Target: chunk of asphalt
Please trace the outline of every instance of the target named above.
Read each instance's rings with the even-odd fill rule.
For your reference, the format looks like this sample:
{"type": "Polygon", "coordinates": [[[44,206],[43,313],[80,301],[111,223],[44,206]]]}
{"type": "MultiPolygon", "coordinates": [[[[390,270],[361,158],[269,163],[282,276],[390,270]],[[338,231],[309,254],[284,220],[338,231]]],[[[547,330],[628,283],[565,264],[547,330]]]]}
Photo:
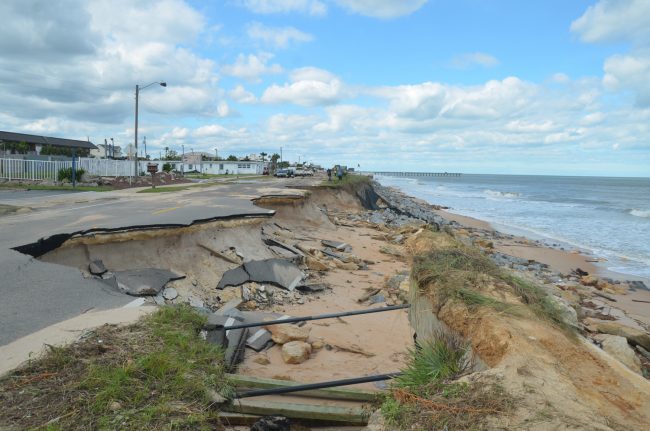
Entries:
{"type": "Polygon", "coordinates": [[[299,284],[303,277],[302,271],[294,264],[282,259],[268,259],[257,261],[249,261],[244,264],[245,271],[249,274],[250,280],[260,283],[271,283],[291,291],[299,284]]]}
{"type": "Polygon", "coordinates": [[[244,355],[246,340],[248,337],[248,328],[243,328],[241,329],[235,329],[226,331],[227,346],[225,351],[224,358],[227,369],[232,372],[243,359],[244,355]]]}
{"type": "Polygon", "coordinates": [[[327,247],[341,251],[347,250],[345,249],[349,247],[351,247],[346,243],[329,240],[323,240],[322,239],[321,244],[327,247]]]}
{"type": "MultiPolygon", "coordinates": [[[[271,332],[262,327],[257,328],[250,328],[251,334],[246,341],[246,346],[258,352],[263,350],[273,345],[272,336],[271,332]]],[[[268,317],[274,316],[273,320],[287,319],[293,316],[285,315],[280,315],[277,313],[257,313],[251,314],[245,313],[245,323],[253,323],[268,320],[268,317]]]]}
{"type": "Polygon", "coordinates": [[[169,281],[181,279],[185,277],[168,270],[156,268],[139,269],[122,271],[116,271],[115,275],[119,289],[130,295],[137,296],[142,296],[155,295],[162,290],[169,281]]]}
{"type": "Polygon", "coordinates": [[[236,268],[226,271],[223,275],[220,281],[217,286],[217,289],[223,289],[229,286],[238,286],[246,282],[250,281],[250,275],[245,271],[244,266],[241,266],[236,268]]]}
{"type": "Polygon", "coordinates": [[[276,259],[270,259],[246,262],[240,267],[226,271],[217,286],[217,289],[223,289],[229,286],[237,286],[250,281],[261,283],[270,283],[291,291],[298,285],[304,276],[302,272],[295,264],[284,259],[274,258],[276,259]]]}
{"type": "Polygon", "coordinates": [[[337,259],[345,263],[349,262],[350,261],[349,257],[346,256],[342,254],[334,252],[331,248],[326,248],[322,250],[322,253],[326,255],[337,259]]]}
{"type": "Polygon", "coordinates": [[[230,310],[235,309],[244,302],[241,298],[233,298],[216,311],[213,313],[216,315],[226,315],[226,313],[230,310]]]}
{"type": "Polygon", "coordinates": [[[168,300],[172,300],[178,297],[178,293],[176,289],[171,287],[167,288],[165,288],[162,293],[163,298],[168,300]]]}
{"type": "Polygon", "coordinates": [[[108,285],[113,288],[117,291],[120,291],[117,280],[115,274],[109,272],[105,272],[101,277],[98,277],[98,280],[108,285]]]}
{"type": "Polygon", "coordinates": [[[90,262],[89,267],[89,272],[94,275],[100,276],[108,271],[104,264],[102,260],[94,260],[90,262]]]}

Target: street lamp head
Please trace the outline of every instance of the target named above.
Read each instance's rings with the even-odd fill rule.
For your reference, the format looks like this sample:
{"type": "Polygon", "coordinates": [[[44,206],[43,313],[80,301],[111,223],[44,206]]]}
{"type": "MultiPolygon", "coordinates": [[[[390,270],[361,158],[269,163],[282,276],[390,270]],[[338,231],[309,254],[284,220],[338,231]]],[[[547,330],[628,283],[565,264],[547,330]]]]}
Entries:
{"type": "Polygon", "coordinates": [[[167,86],[167,83],[165,82],[160,82],[160,86],[165,87],[167,86]]]}

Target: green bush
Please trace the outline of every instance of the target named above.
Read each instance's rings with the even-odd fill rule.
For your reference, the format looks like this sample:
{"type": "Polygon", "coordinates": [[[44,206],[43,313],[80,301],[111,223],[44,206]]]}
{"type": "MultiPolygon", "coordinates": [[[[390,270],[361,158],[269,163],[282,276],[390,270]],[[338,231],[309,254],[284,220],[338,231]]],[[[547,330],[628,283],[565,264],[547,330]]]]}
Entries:
{"type": "Polygon", "coordinates": [[[173,167],[171,163],[164,163],[162,167],[162,170],[167,173],[171,172],[173,167]]]}
{"type": "MultiPolygon", "coordinates": [[[[58,171],[58,181],[72,181],[72,169],[71,167],[69,168],[63,168],[58,171]]],[[[78,169],[77,168],[75,178],[76,176],[76,181],[80,181],[85,171],[84,169],[78,169]]]]}

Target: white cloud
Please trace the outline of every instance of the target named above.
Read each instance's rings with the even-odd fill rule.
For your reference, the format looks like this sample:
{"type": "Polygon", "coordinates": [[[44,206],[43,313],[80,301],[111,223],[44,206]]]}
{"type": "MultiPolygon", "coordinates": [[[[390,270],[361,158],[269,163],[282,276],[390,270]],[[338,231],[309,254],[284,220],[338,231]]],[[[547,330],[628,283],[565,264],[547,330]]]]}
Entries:
{"type": "Polygon", "coordinates": [[[327,71],[321,69],[310,67],[293,70],[290,76],[291,83],[286,83],[282,86],[275,84],[272,85],[265,90],[261,98],[262,102],[270,104],[279,104],[288,103],[306,106],[328,105],[338,102],[343,96],[343,84],[336,76],[327,71]]]}
{"type": "Polygon", "coordinates": [[[630,41],[643,45],[650,45],[650,3],[646,0],[600,0],[597,4],[590,6],[582,16],[571,23],[571,30],[579,34],[580,38],[586,42],[630,41]]]}
{"type": "Polygon", "coordinates": [[[610,90],[630,90],[635,94],[637,104],[641,106],[650,106],[650,52],[633,55],[615,55],[610,57],[605,61],[603,82],[606,88],[610,90]]]}
{"type": "Polygon", "coordinates": [[[313,41],[313,36],[307,33],[301,31],[293,27],[268,27],[258,22],[254,22],[247,26],[247,34],[251,39],[263,42],[264,44],[279,48],[286,48],[292,43],[298,43],[313,41]]]}
{"type": "Polygon", "coordinates": [[[559,72],[557,73],[556,73],[551,77],[551,81],[558,84],[565,84],[569,82],[570,78],[567,74],[559,72]]]}
{"type": "Polygon", "coordinates": [[[334,0],[336,3],[352,12],[362,15],[371,17],[389,19],[411,14],[422,7],[429,0],[334,0]]]}
{"type": "Polygon", "coordinates": [[[262,53],[258,55],[250,54],[248,55],[240,54],[234,64],[223,66],[221,70],[224,74],[247,80],[251,82],[261,82],[260,76],[267,74],[275,74],[282,73],[283,69],[279,64],[267,64],[273,57],[273,55],[268,53],[262,53]]]}
{"type": "Polygon", "coordinates": [[[604,72],[603,83],[606,89],[613,91],[630,91],[635,95],[637,104],[641,106],[650,106],[650,82],[648,78],[650,71],[650,3],[646,0],[623,0],[619,1],[601,0],[596,4],[589,7],[584,14],[572,23],[571,30],[577,33],[584,42],[629,42],[632,46],[631,53],[613,55],[606,59],[604,66],[604,72]]]}
{"type": "Polygon", "coordinates": [[[254,94],[248,91],[241,85],[238,85],[228,93],[229,97],[233,100],[239,103],[246,104],[253,104],[257,102],[257,99],[254,94]]]}
{"type": "Polygon", "coordinates": [[[450,66],[457,69],[468,69],[477,66],[488,68],[497,66],[499,64],[499,60],[495,57],[491,55],[485,53],[477,52],[472,53],[467,53],[458,55],[453,58],[450,62],[450,66]]]}
{"type": "Polygon", "coordinates": [[[215,137],[221,137],[242,138],[247,136],[248,132],[245,128],[233,129],[229,129],[221,125],[217,124],[212,124],[208,125],[202,126],[194,130],[191,134],[194,137],[200,138],[215,137]]]}
{"type": "Polygon", "coordinates": [[[324,16],[327,12],[327,8],[325,4],[318,0],[241,0],[241,3],[250,10],[256,13],[265,14],[298,12],[316,16],[324,16]]]}

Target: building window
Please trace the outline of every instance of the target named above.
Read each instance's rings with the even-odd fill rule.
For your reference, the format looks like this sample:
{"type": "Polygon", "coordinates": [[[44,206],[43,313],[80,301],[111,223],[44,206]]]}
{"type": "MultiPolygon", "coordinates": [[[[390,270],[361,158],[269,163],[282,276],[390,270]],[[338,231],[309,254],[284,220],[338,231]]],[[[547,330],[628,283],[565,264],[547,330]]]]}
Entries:
{"type": "Polygon", "coordinates": [[[193,164],[189,164],[188,166],[189,170],[192,170],[193,168],[193,164]]]}
{"type": "Polygon", "coordinates": [[[222,170],[224,169],[224,164],[219,164],[219,169],[222,170]]]}

